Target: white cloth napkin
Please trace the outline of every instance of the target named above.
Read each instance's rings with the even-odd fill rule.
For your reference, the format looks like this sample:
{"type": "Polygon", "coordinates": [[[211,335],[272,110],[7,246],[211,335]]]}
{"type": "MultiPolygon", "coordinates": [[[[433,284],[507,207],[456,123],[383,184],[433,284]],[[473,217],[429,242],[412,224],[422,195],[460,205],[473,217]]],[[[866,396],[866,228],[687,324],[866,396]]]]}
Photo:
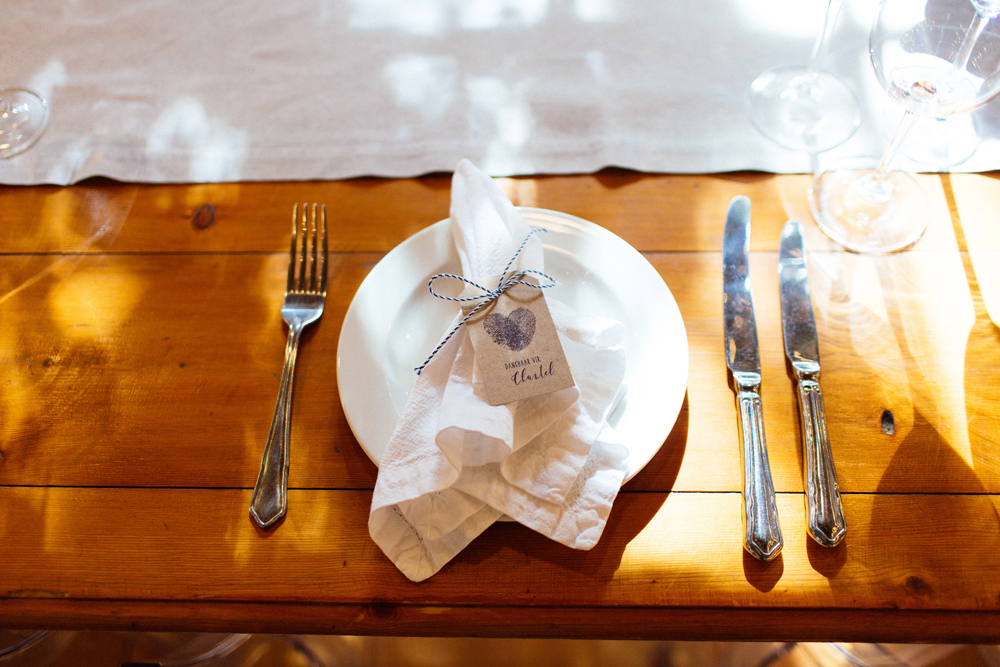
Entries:
{"type": "MultiPolygon", "coordinates": [[[[505,515],[571,548],[589,550],[599,539],[624,476],[627,451],[605,420],[625,376],[624,326],[610,319],[580,314],[552,298],[546,299],[577,386],[502,406],[489,406],[477,373],[472,345],[464,325],[438,352],[419,377],[382,458],[368,524],[372,538],[406,576],[418,582],[434,574],[492,523],[505,515]]],[[[452,185],[451,227],[465,277],[475,280],[500,274],[530,231],[497,184],[465,159],[457,166],[452,185]]],[[[513,268],[544,270],[542,246],[536,234],[530,237],[513,268]]],[[[444,334],[461,321],[460,313],[444,334]]]]}

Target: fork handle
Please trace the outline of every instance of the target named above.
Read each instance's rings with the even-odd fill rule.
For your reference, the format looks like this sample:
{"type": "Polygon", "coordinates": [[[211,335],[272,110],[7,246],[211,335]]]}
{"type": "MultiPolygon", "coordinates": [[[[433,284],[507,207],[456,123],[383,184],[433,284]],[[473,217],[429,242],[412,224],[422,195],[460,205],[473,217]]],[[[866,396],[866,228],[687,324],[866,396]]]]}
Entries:
{"type": "Polygon", "coordinates": [[[250,513],[254,521],[262,528],[269,528],[283,517],[287,508],[287,495],[292,392],[294,372],[301,332],[304,328],[303,324],[289,325],[289,333],[285,351],[285,357],[276,404],[263,454],[259,473],[250,504],[250,513]]]}

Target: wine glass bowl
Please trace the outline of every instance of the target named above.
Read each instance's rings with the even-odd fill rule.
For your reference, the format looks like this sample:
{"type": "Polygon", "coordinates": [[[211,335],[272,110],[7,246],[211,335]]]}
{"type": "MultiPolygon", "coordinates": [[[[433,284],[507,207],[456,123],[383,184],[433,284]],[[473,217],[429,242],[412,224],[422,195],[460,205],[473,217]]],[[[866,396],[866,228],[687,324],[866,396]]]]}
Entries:
{"type": "Polygon", "coordinates": [[[897,17],[893,11],[894,2],[884,3],[870,38],[870,54],[876,77],[891,97],[906,109],[920,115],[942,117],[975,109],[1000,93],[1000,62],[1000,39],[995,26],[990,30],[990,20],[979,13],[971,2],[953,2],[949,0],[928,0],[924,19],[913,25],[903,17],[897,17]]]}
{"type": "Polygon", "coordinates": [[[887,252],[902,249],[916,242],[926,229],[928,214],[926,196],[912,175],[894,171],[894,165],[906,138],[919,116],[941,118],[978,108],[1000,94],[1000,28],[997,24],[1000,2],[961,0],[882,0],[869,37],[869,51],[876,78],[891,98],[903,106],[905,115],[878,166],[862,170],[840,166],[816,175],[809,196],[810,208],[819,227],[839,244],[858,252],[887,252]]]}
{"type": "Polygon", "coordinates": [[[48,120],[48,106],[44,99],[35,92],[22,88],[0,88],[0,158],[9,158],[24,152],[36,142],[44,130],[48,120]]]}
{"type": "Polygon", "coordinates": [[[762,134],[782,147],[794,150],[804,150],[814,154],[834,148],[852,136],[860,124],[860,105],[853,91],[841,79],[819,69],[819,61],[834,25],[841,4],[840,0],[828,0],[823,26],[816,40],[806,65],[780,68],[766,71],[757,77],[751,85],[748,103],[748,110],[751,121],[762,134]]]}

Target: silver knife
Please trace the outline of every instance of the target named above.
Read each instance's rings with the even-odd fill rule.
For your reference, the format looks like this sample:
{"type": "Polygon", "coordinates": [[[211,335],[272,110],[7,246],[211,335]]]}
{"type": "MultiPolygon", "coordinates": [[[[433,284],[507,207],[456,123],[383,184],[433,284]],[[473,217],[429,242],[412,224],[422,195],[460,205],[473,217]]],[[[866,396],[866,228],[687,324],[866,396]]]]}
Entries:
{"type": "Polygon", "coordinates": [[[797,381],[804,450],[804,482],[806,493],[807,530],[812,538],[822,546],[833,547],[840,543],[846,530],[837,477],[827,430],[823,398],[819,384],[820,362],[817,335],[808,282],[808,273],[800,223],[790,220],[785,225],[781,235],[778,266],[783,335],[786,354],[794,370],[797,381]]]}
{"type": "Polygon", "coordinates": [[[778,520],[774,488],[770,472],[764,433],[760,391],[761,375],[759,350],[748,270],[750,226],[750,199],[738,195],[731,201],[727,217],[723,241],[723,301],[726,359],[734,381],[742,442],[744,547],[753,556],[762,561],[771,560],[780,552],[783,542],[778,520]]]}

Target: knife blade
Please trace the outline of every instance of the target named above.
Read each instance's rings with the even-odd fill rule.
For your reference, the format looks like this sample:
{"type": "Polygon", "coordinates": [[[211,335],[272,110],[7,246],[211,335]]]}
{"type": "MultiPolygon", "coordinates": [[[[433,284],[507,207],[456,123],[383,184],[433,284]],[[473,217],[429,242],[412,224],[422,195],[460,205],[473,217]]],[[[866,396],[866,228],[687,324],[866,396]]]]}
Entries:
{"type": "Polygon", "coordinates": [[[750,199],[739,195],[731,201],[727,216],[723,240],[723,305],[726,359],[735,385],[741,443],[743,475],[743,510],[744,548],[757,559],[767,562],[779,554],[783,544],[778,518],[774,488],[770,472],[764,431],[760,390],[761,379],[760,358],[749,274],[750,199]]]}
{"type": "Polygon", "coordinates": [[[819,382],[820,366],[818,339],[808,281],[808,271],[801,226],[797,221],[787,221],[780,238],[778,270],[782,321],[785,352],[794,370],[797,386],[803,439],[807,526],[808,533],[819,544],[829,547],[838,545],[847,531],[836,472],[828,435],[823,398],[819,382]]]}

